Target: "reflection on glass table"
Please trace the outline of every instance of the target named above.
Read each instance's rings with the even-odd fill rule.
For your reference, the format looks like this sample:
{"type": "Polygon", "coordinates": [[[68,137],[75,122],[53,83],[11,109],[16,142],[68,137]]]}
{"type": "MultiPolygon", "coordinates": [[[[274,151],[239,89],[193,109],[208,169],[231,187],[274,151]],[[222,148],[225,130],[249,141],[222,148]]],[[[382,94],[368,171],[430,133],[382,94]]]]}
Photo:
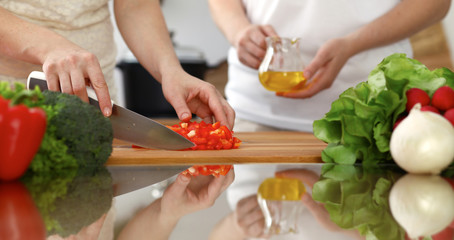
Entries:
{"type": "Polygon", "coordinates": [[[99,230],[105,221],[112,204],[113,193],[112,188],[112,180],[106,168],[97,168],[84,171],[72,169],[33,175],[27,173],[20,181],[0,183],[0,239],[42,239],[46,236],[50,239],[59,239],[78,235],[84,239],[90,239],[101,234],[99,230]]]}
{"type": "MultiPolygon", "coordinates": [[[[434,182],[435,186],[429,188],[434,191],[414,191],[410,198],[404,194],[399,194],[390,202],[390,194],[391,190],[402,192],[397,184],[395,190],[393,186],[398,180],[408,178],[407,174],[395,165],[384,165],[366,168],[359,165],[337,165],[331,164],[317,165],[281,165],[276,166],[256,165],[236,167],[236,180],[227,191],[227,196],[232,212],[220,222],[211,234],[210,239],[361,239],[409,239],[409,235],[417,239],[423,239],[422,234],[428,239],[441,239],[452,240],[454,224],[454,191],[451,185],[454,169],[450,168],[444,171],[441,176],[420,176],[421,181],[411,181],[414,189],[422,189],[423,182],[427,182],[426,186],[434,182]],[[305,208],[299,219],[298,233],[280,234],[266,236],[266,221],[257,202],[257,187],[264,179],[274,176],[300,179],[308,189],[308,194],[303,194],[301,203],[305,208]],[[407,216],[400,220],[399,213],[390,210],[390,204],[397,203],[396,199],[402,202],[396,206],[405,207],[407,216]],[[407,225],[419,223],[419,232],[416,236],[407,225]],[[408,216],[413,213],[418,219],[408,216]],[[428,230],[424,231],[422,225],[428,230]],[[443,196],[442,201],[439,196],[443,196]]],[[[410,188],[409,184],[404,188],[410,188]]]]}
{"type": "Polygon", "coordinates": [[[407,174],[395,165],[388,165],[369,168],[351,165],[313,164],[290,165],[286,164],[272,165],[244,165],[235,165],[235,181],[229,185],[234,176],[220,180],[213,177],[201,178],[189,189],[187,179],[174,176],[154,184],[130,184],[131,177],[139,180],[140,176],[151,176],[166,168],[150,170],[145,174],[143,169],[135,168],[125,169],[121,178],[121,170],[110,171],[104,167],[84,172],[70,171],[38,176],[26,176],[17,182],[0,183],[0,239],[10,239],[16,233],[24,239],[73,239],[77,236],[81,239],[141,239],[133,235],[144,233],[144,239],[159,239],[158,232],[168,231],[168,235],[161,239],[231,239],[384,239],[388,240],[423,239],[420,235],[427,235],[425,239],[442,240],[453,240],[454,196],[453,184],[454,168],[447,169],[439,176],[415,176],[407,174]],[[295,233],[264,235],[264,217],[257,200],[257,194],[260,183],[270,177],[299,179],[306,189],[299,202],[303,207],[295,233]],[[116,224],[121,211],[129,211],[130,215],[121,226],[116,224]],[[132,188],[118,196],[118,184],[129,184],[132,188]],[[146,201],[136,197],[135,193],[146,189],[146,201]],[[209,183],[215,190],[205,198],[200,194],[208,189],[209,183]],[[118,204],[122,199],[128,198],[128,204],[118,204]],[[138,207],[133,205],[141,201],[146,203],[138,207]]]}

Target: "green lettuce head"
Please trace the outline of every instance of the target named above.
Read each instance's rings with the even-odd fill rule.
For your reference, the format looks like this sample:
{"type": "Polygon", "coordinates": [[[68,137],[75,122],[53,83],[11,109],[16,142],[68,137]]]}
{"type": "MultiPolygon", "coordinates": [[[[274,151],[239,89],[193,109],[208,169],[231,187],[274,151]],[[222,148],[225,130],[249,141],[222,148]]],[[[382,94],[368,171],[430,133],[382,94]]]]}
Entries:
{"type": "Polygon", "coordinates": [[[361,82],[356,86],[348,89],[341,94],[337,100],[332,103],[330,111],[321,119],[314,121],[313,130],[316,137],[329,144],[322,152],[322,160],[326,162],[334,162],[342,164],[352,164],[358,161],[365,165],[375,165],[380,163],[393,162],[389,150],[389,143],[392,132],[393,126],[397,119],[405,110],[406,98],[405,93],[408,89],[416,87],[426,91],[431,95],[440,87],[444,85],[454,86],[454,73],[446,68],[436,69],[432,71],[416,60],[409,58],[404,54],[394,54],[385,58],[370,74],[366,82],[361,82]]]}

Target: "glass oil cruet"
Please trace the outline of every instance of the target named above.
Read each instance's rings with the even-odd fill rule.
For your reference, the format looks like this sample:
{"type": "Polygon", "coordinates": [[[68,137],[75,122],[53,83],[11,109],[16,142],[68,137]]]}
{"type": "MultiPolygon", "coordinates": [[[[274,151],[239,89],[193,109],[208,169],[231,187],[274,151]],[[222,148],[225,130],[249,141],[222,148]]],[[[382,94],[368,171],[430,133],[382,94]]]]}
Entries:
{"type": "Polygon", "coordinates": [[[298,38],[290,39],[292,38],[266,37],[267,49],[265,56],[259,68],[259,79],[262,85],[268,90],[278,92],[292,92],[297,91],[303,88],[306,82],[303,72],[304,64],[300,53],[299,40],[298,38]]]}

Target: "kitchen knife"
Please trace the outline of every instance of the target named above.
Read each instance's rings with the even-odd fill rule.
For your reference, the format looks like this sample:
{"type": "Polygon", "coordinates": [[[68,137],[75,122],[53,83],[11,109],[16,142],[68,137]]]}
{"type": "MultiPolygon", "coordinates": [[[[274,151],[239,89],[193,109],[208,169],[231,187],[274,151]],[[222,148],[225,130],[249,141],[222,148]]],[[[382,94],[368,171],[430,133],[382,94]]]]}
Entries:
{"type": "MultiPolygon", "coordinates": [[[[165,126],[149,118],[117,105],[112,102],[112,114],[109,118],[112,125],[114,138],[129,142],[135,145],[146,148],[154,148],[170,150],[179,150],[189,148],[195,145],[192,142],[165,126]]],[[[39,86],[41,90],[48,90],[44,72],[34,71],[28,76],[27,83],[27,89],[33,89],[37,86],[39,86]]],[[[91,87],[87,87],[87,91],[90,104],[93,105],[99,109],[99,106],[95,92],[91,87]]]]}
{"type": "Polygon", "coordinates": [[[118,196],[162,182],[166,180],[169,181],[173,181],[173,177],[175,177],[181,172],[189,168],[191,165],[185,166],[186,165],[158,166],[148,165],[146,166],[107,166],[108,171],[109,171],[112,178],[112,182],[114,190],[114,196],[118,196]]]}

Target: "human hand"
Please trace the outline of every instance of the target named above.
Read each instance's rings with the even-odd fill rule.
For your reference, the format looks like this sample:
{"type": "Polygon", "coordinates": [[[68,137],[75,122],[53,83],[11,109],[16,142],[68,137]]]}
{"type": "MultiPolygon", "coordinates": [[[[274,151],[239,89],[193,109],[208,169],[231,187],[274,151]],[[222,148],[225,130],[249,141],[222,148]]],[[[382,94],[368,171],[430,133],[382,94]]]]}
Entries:
{"type": "Polygon", "coordinates": [[[213,123],[213,117],[217,121],[231,129],[233,128],[235,116],[235,113],[233,109],[227,102],[220,92],[211,84],[196,78],[183,71],[174,71],[171,75],[164,76],[162,83],[163,93],[167,100],[174,108],[178,116],[181,121],[186,121],[191,119],[191,113],[195,114],[207,123],[213,123]]]}
{"type": "Polygon", "coordinates": [[[242,63],[251,68],[258,69],[265,55],[266,51],[266,43],[265,38],[271,36],[277,36],[277,33],[271,25],[250,25],[241,31],[237,33],[235,40],[234,46],[236,47],[239,59],[242,63]]]}
{"type": "Polygon", "coordinates": [[[345,38],[336,38],[338,39],[333,39],[325,43],[318,51],[316,55],[310,64],[306,66],[304,70],[303,70],[305,78],[308,79],[308,83],[302,90],[295,92],[286,92],[288,93],[279,92],[275,95],[290,98],[309,98],[323,90],[330,88],[339,73],[344,65],[352,55],[350,47],[350,41],[345,38]]]}
{"type": "Polygon", "coordinates": [[[247,238],[260,238],[265,236],[264,233],[265,222],[263,214],[257,200],[257,195],[253,194],[240,200],[237,204],[234,214],[234,216],[236,223],[243,235],[247,238]]]}
{"type": "Polygon", "coordinates": [[[212,206],[220,195],[234,180],[234,171],[232,168],[227,175],[217,177],[209,176],[201,176],[192,177],[181,174],[176,178],[175,182],[170,185],[165,191],[161,199],[161,215],[168,217],[173,218],[173,221],[177,220],[187,214],[201,210],[212,206]]]}
{"type": "Polygon", "coordinates": [[[95,55],[75,45],[66,45],[66,46],[54,49],[46,55],[43,65],[43,70],[47,79],[48,89],[52,91],[59,91],[70,94],[76,95],[84,101],[88,103],[88,97],[86,87],[87,85],[92,87],[95,91],[99,102],[100,108],[105,116],[110,116],[112,111],[111,100],[107,85],[98,60],[95,55]]]}
{"type": "MultiPolygon", "coordinates": [[[[329,219],[329,214],[326,210],[323,205],[317,202],[312,199],[311,195],[305,192],[301,199],[302,202],[316,219],[320,223],[326,228],[330,230],[338,229],[340,228],[329,219]]],[[[287,170],[274,173],[276,177],[287,178],[291,178],[298,179],[305,184],[306,187],[312,189],[314,184],[319,180],[319,176],[315,172],[305,169],[290,169],[292,170],[287,170]]]]}
{"type": "Polygon", "coordinates": [[[212,206],[221,193],[233,182],[234,176],[234,172],[232,169],[227,175],[218,177],[208,176],[204,176],[190,177],[180,173],[174,182],[166,188],[162,197],[154,201],[131,219],[119,235],[118,239],[149,239],[152,235],[154,239],[168,239],[175,226],[182,217],[190,213],[212,206]]]}

